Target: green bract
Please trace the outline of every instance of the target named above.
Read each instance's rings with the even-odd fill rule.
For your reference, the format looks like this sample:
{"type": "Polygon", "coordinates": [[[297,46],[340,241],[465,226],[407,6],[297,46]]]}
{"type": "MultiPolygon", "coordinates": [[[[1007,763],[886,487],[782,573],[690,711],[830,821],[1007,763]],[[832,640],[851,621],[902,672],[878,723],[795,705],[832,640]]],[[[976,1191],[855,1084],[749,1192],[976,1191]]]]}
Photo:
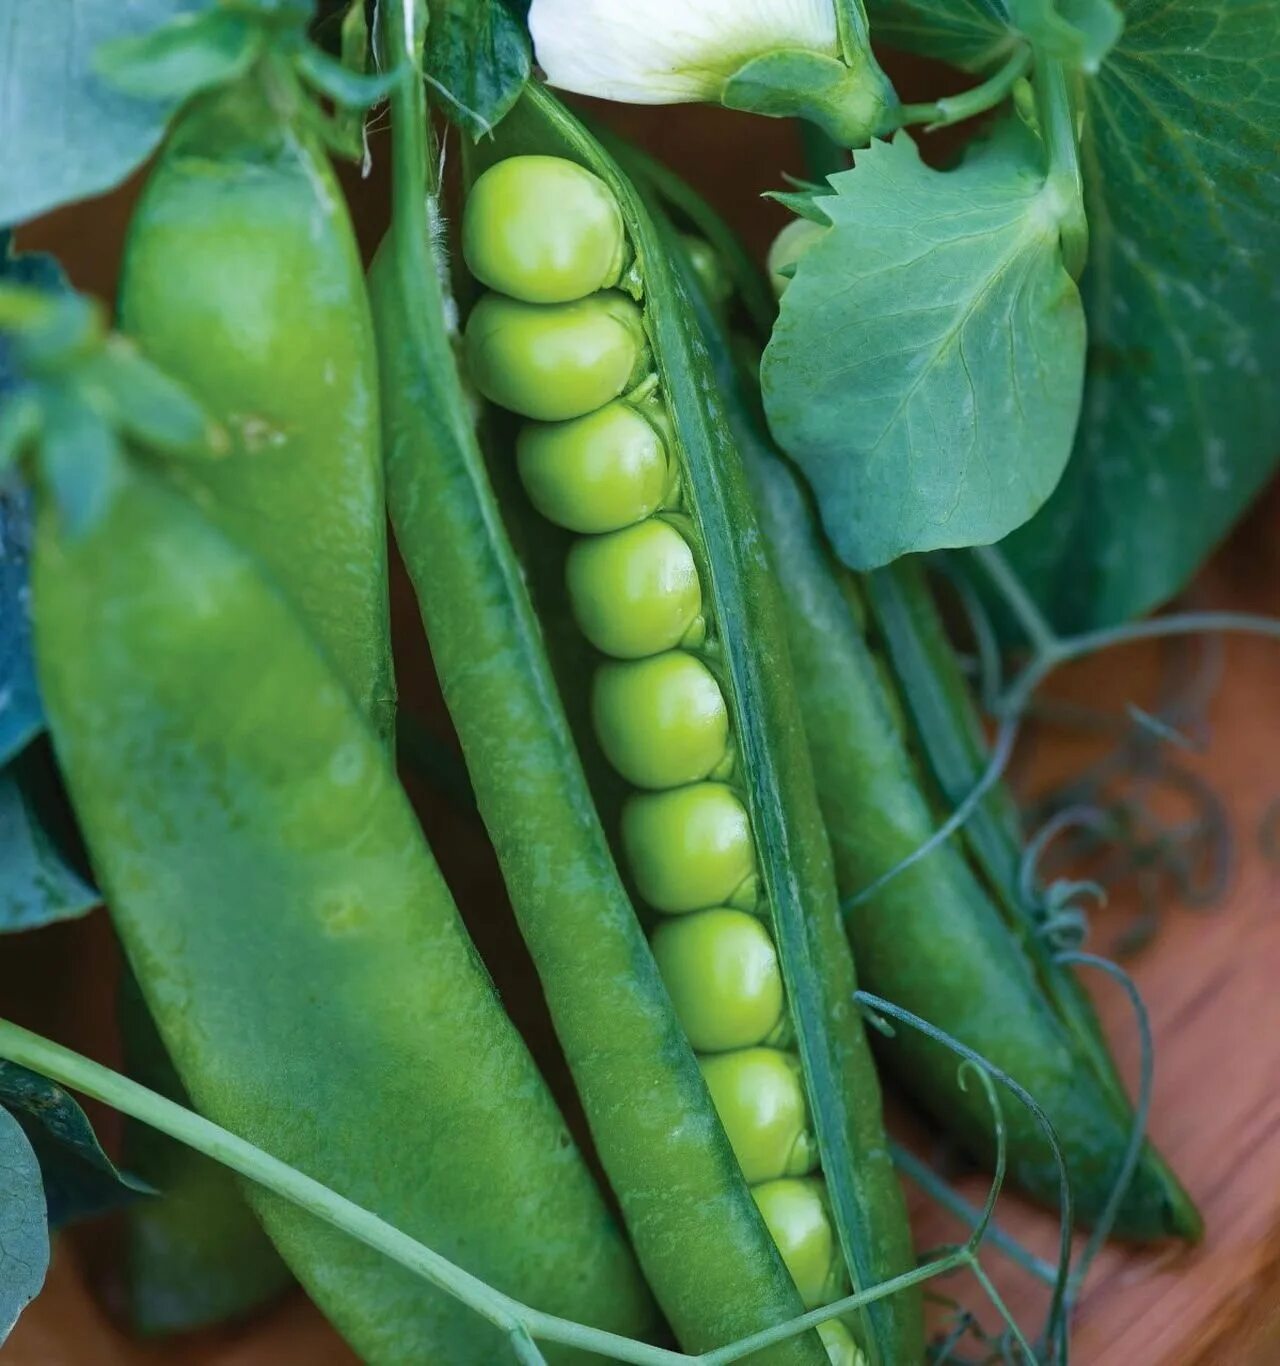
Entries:
{"type": "Polygon", "coordinates": [[[657,793],[634,795],[625,804],[622,817],[622,839],[640,895],[655,909],[671,914],[724,905],[754,907],[758,892],[753,844],[748,814],[739,798],[724,784],[707,782],[657,793]]]}
{"type": "Polygon", "coordinates": [[[652,422],[624,401],[614,402],[575,420],[553,424],[527,424],[516,437],[519,474],[532,503],[545,518],[578,533],[601,533],[625,528],[653,514],[667,497],[670,471],[663,439],[652,422]]]}
{"type": "Polygon", "coordinates": [[[731,763],[728,745],[728,720],[725,701],[714,675],[692,655],[683,651],[673,651],[641,660],[603,665],[595,676],[592,704],[595,729],[605,755],[623,777],[640,788],[671,788],[704,778],[731,763]]]}
{"type": "Polygon", "coordinates": [[[694,1049],[714,1053],[775,1041],[784,1030],[784,987],[776,949],[765,926],[753,914],[730,908],[714,908],[662,922],[654,932],[651,946],[677,1014],[694,1049]]]}
{"type": "Polygon", "coordinates": [[[472,310],[465,332],[467,360],[472,379],[484,396],[524,416],[551,422],[580,417],[630,389],[643,378],[647,365],[647,351],[640,311],[632,300],[615,291],[563,304],[533,304],[492,293],[483,297],[472,310]]]}
{"type": "Polygon", "coordinates": [[[795,1055],[776,1049],[759,1047],[705,1057],[700,1061],[712,1098],[748,1182],[754,1184],[779,1178],[806,1176],[818,1166],[818,1150],[810,1126],[800,1064],[795,1055]]]}
{"type": "Polygon", "coordinates": [[[557,303],[571,301],[619,283],[626,260],[626,240],[617,203],[599,178],[574,163],[558,157],[529,155],[511,157],[490,167],[471,188],[463,219],[462,239],[465,261],[472,274],[490,288],[532,303],[557,303]]]}
{"type": "Polygon", "coordinates": [[[848,1280],[838,1249],[821,1180],[806,1178],[778,1178],[755,1187],[752,1193],[806,1307],[814,1308],[838,1298],[847,1291],[848,1280]]]}
{"type": "Polygon", "coordinates": [[[586,638],[602,652],[624,659],[641,658],[683,645],[697,645],[704,634],[701,585],[691,548],[678,530],[664,520],[652,518],[632,527],[604,536],[580,540],[571,549],[566,566],[567,587],[575,619],[586,638]]]}

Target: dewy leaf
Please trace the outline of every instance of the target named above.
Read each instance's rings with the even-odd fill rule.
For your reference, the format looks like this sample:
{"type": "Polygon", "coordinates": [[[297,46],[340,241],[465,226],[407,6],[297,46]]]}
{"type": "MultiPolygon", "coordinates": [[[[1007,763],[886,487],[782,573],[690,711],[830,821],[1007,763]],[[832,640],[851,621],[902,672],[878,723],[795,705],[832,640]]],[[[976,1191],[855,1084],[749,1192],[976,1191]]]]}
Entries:
{"type": "Polygon", "coordinates": [[[1045,188],[1038,144],[1012,121],[952,172],[926,168],[906,133],[858,154],[856,168],[829,177],[834,194],[816,201],[833,225],[799,261],[764,358],[762,380],[769,421],[776,438],[803,469],[817,493],[826,530],[842,558],[855,569],[873,569],[909,552],[990,543],[1030,518],[1056,485],[1068,456],[1080,402],[1085,340],[1080,298],[1060,259],[1056,205],[1045,188]]]}
{"type": "Polygon", "coordinates": [[[72,865],[64,851],[58,829],[67,821],[46,755],[39,745],[0,771],[0,933],[28,930],[83,915],[99,903],[100,897],[72,865]]]}
{"type": "Polygon", "coordinates": [[[1126,11],[1126,34],[1089,90],[1083,157],[1092,253],[1082,284],[1091,333],[1085,398],[1076,449],[1062,485],[1040,515],[1008,543],[1008,554],[1055,623],[1064,631],[1118,621],[1149,611],[1180,589],[1270,476],[1280,455],[1280,393],[1274,374],[1280,340],[1280,9],[1267,0],[1132,0],[1126,11]]]}
{"type": "Polygon", "coordinates": [[[1036,44],[1042,51],[1088,71],[1096,71],[1121,32],[1125,18],[1112,0],[1033,0],[867,0],[876,40],[884,45],[927,55],[973,71],[987,71],[999,65],[1021,38],[1036,44]]]}
{"type": "Polygon", "coordinates": [[[213,0],[122,0],[116,4],[95,0],[0,0],[0,175],[0,223],[17,224],[61,204],[101,192],[122,180],[152,152],[162,137],[172,106],[166,102],[132,97],[112,87],[95,69],[94,56],[101,43],[154,30],[180,14],[202,9],[213,0]]]}
{"type": "Polygon", "coordinates": [[[49,1263],[50,1249],[40,1171],[35,1154],[20,1125],[7,1111],[0,1109],[0,1345],[6,1340],[23,1310],[42,1288],[49,1263]]]}
{"type": "Polygon", "coordinates": [[[426,41],[425,64],[433,89],[449,118],[475,139],[486,134],[496,126],[515,103],[531,72],[530,40],[520,11],[528,7],[515,0],[442,0],[432,5],[426,41]]]}
{"type": "Polygon", "coordinates": [[[17,1119],[38,1159],[49,1224],[56,1228],[74,1220],[108,1212],[152,1192],[148,1186],[119,1171],[104,1152],[84,1111],[68,1092],[46,1078],[17,1065],[0,1060],[0,1107],[17,1119]]]}

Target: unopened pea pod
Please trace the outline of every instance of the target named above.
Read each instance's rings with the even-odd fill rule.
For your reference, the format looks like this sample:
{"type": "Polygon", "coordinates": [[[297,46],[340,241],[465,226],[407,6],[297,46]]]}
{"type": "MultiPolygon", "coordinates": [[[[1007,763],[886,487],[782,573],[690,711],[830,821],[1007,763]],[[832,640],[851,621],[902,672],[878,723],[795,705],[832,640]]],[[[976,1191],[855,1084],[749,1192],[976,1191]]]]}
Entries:
{"type": "MultiPolygon", "coordinates": [[[[452,374],[435,269],[412,270],[411,242],[398,234],[374,270],[388,400],[391,504],[398,538],[418,591],[436,662],[484,814],[601,1157],[650,1282],[682,1346],[699,1352],[798,1313],[803,1300],[747,1185],[646,942],[637,912],[618,877],[611,848],[566,710],[583,686],[583,647],[563,645],[557,615],[570,600],[536,552],[549,530],[519,492],[499,501],[472,435],[464,398],[452,374]],[[435,323],[414,349],[407,336],[425,304],[435,323]],[[512,526],[526,557],[518,561],[502,527],[512,526]],[[408,314],[409,285],[421,296],[408,314]]],[[[681,523],[657,522],[706,556],[713,567],[698,585],[697,611],[677,637],[635,643],[625,654],[637,659],[682,646],[700,649],[716,621],[734,621],[735,639],[714,644],[732,735],[738,736],[735,786],[779,951],[787,993],[805,1002],[805,1038],[796,1044],[823,1102],[813,1121],[833,1154],[840,1226],[862,1285],[897,1273],[912,1264],[898,1188],[884,1156],[878,1097],[859,1029],[847,1013],[853,970],[814,974],[814,941],[841,943],[804,749],[788,742],[795,726],[771,581],[753,536],[737,468],[682,314],[664,249],[633,192],[583,130],[540,88],[532,84],[490,140],[468,150],[470,179],[510,154],[547,154],[576,161],[600,177],[619,204],[634,260],[630,275],[650,342],[653,381],[673,421],[669,457],[678,464],[681,523]],[[837,1000],[848,1027],[827,1029],[837,1000]],[[696,640],[683,635],[699,616],[705,620],[696,640]]],[[[915,1362],[924,1354],[911,1297],[858,1316],[859,1331],[877,1363],[915,1362]]],[[[758,1354],[763,1362],[818,1365],[829,1360],[819,1335],[810,1332],[758,1354]]],[[[618,603],[605,591],[594,596],[601,622],[612,627],[618,603]]],[[[500,488],[505,452],[492,456],[500,488]]]]}
{"type": "MultiPolygon", "coordinates": [[[[34,579],[37,662],[57,753],[115,922],[179,1072],[202,1113],[351,1198],[501,1288],[555,1312],[629,1332],[644,1331],[648,1302],[627,1252],[521,1040],[501,1010],[382,747],[306,631],[251,558],[152,473],[136,468],[95,530],[73,540],[48,506],[41,514],[34,579]],[[374,1089],[376,1108],[352,1101],[374,1089]]],[[[425,1357],[488,1366],[503,1351],[503,1336],[460,1304],[288,1203],[255,1190],[254,1206],[289,1264],[366,1362],[390,1366],[425,1357]]]]}
{"type": "Polygon", "coordinates": [[[693,1048],[701,1053],[715,1053],[759,1044],[786,1042],[789,1035],[781,967],[773,940],[761,919],[744,911],[723,907],[661,921],[652,938],[653,951],[677,1014],[693,1048]]]}
{"type": "MultiPolygon", "coordinates": [[[[374,342],[356,242],[338,186],[322,148],[270,99],[257,70],[181,114],[129,223],[120,300],[121,322],[147,355],[185,383],[222,425],[231,446],[218,460],[192,461],[176,473],[216,520],[258,556],[303,615],[371,725],[389,738],[395,716],[388,615],[386,538],[374,342]]],[[[138,1202],[127,1212],[127,1292],[135,1324],[144,1332],[177,1331],[239,1314],[280,1289],[287,1279],[224,1168],[152,1132],[126,1124],[126,1160],[172,1198],[138,1202]]],[[[128,1066],[139,1080],[182,1098],[136,995],[122,993],[121,1014],[128,1066]]]]}
{"type": "Polygon", "coordinates": [[[465,337],[469,374],[483,396],[523,416],[549,421],[569,420],[585,415],[636,386],[647,371],[647,348],[639,308],[628,296],[612,291],[561,304],[547,305],[531,304],[491,292],[479,300],[468,319],[465,337]]]}
{"type": "MultiPolygon", "coordinates": [[[[1094,1032],[1057,1003],[1076,986],[1004,911],[954,842],[897,874],[870,901],[852,908],[847,924],[867,987],[947,1031],[1020,1082],[1045,1110],[1064,1149],[1077,1217],[1089,1224],[1105,1208],[1131,1136],[1132,1114],[1094,1032]],[[1067,978],[1055,988],[1051,975],[1067,978]]],[[[819,790],[843,896],[853,898],[919,847],[936,828],[935,809],[900,724],[902,704],[885,692],[885,676],[865,638],[867,616],[853,579],[835,565],[798,477],[770,447],[760,425],[758,398],[752,396],[714,311],[705,299],[700,316],[753,487],[776,570],[789,603],[788,631],[819,790]]],[[[996,1150],[990,1108],[979,1092],[956,1086],[954,1054],[910,1029],[877,1043],[907,1091],[976,1156],[989,1161],[996,1150]]],[[[1119,1209],[1115,1232],[1132,1238],[1198,1237],[1199,1216],[1172,1172],[1148,1144],[1119,1209]]],[[[1060,1174],[1043,1130],[1025,1106],[1005,1104],[1010,1176],[1029,1193],[1057,1208],[1060,1174]]],[[[945,661],[935,642],[922,648],[934,679],[946,679],[945,661]]]]}

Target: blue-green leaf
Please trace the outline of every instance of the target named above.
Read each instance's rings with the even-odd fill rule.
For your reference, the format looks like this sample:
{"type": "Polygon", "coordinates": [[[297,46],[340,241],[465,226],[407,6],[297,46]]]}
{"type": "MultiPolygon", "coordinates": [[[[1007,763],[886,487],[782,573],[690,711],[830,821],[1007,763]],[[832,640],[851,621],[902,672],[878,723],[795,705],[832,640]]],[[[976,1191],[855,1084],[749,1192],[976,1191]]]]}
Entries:
{"type": "Polygon", "coordinates": [[[926,167],[906,134],[858,153],[856,168],[829,177],[834,194],[815,201],[833,225],[799,261],[763,361],[762,382],[771,430],[813,484],[829,537],[846,564],[865,571],[909,552],[993,542],[1029,519],[1056,485],[1070,451],[1080,401],[1085,340],[1079,293],[1061,263],[1057,203],[1045,184],[1039,145],[1013,123],[946,174],[926,167]]]}
{"type": "Polygon", "coordinates": [[[1253,499],[1280,458],[1280,389],[1274,380],[1280,328],[1280,8],[1266,0],[1130,0],[1123,40],[1089,88],[1083,159],[1091,237],[1090,263],[1081,283],[1091,332],[1085,399],[1076,449],[1062,485],[1041,514],[1008,544],[1009,556],[1062,630],[1118,621],[1146,612],[1179,590],[1253,499]]]}
{"type": "Polygon", "coordinates": [[[179,14],[173,21],[153,31],[104,43],[95,56],[95,68],[116,88],[138,98],[169,105],[184,102],[201,91],[229,82],[247,72],[266,42],[263,28],[247,13],[212,10],[202,14],[179,14]]]}
{"type": "Polygon", "coordinates": [[[150,1187],[119,1171],[105,1153],[84,1111],[66,1090],[38,1074],[11,1063],[0,1061],[0,1107],[16,1118],[38,1160],[49,1226],[54,1227],[114,1210],[152,1192],[150,1187]]]}
{"type": "MultiPolygon", "coordinates": [[[[32,657],[28,567],[31,541],[31,510],[29,496],[15,484],[7,488],[0,486],[0,766],[8,762],[43,726],[43,716],[32,657]]],[[[4,854],[0,851],[0,870],[5,869],[4,854]]]]}
{"type": "Polygon", "coordinates": [[[45,766],[44,755],[32,752],[0,771],[0,933],[27,930],[83,915],[99,903],[101,897],[72,864],[64,850],[60,828],[65,818],[60,808],[56,786],[45,766]]]}
{"type": "Polygon", "coordinates": [[[132,97],[114,88],[94,68],[94,53],[103,42],[151,31],[179,14],[201,9],[212,0],[123,0],[118,4],[97,0],[0,0],[0,90],[0,223],[18,224],[61,204],[102,192],[121,181],[153,151],[163,135],[172,103],[132,97]]]}
{"type": "Polygon", "coordinates": [[[42,1288],[49,1263],[50,1249],[40,1171],[35,1154],[20,1125],[7,1111],[0,1109],[0,1345],[7,1339],[22,1311],[42,1288]]]}
{"type": "Polygon", "coordinates": [[[523,16],[528,7],[517,0],[440,0],[432,5],[426,40],[425,63],[432,89],[448,118],[475,139],[489,133],[513,106],[531,73],[531,48],[523,16]]]}
{"type": "Polygon", "coordinates": [[[1087,71],[1096,71],[1121,33],[1125,19],[1114,0],[983,0],[867,0],[876,39],[886,45],[920,53],[978,72],[999,65],[1019,38],[1030,41],[1044,53],[1087,71]]]}

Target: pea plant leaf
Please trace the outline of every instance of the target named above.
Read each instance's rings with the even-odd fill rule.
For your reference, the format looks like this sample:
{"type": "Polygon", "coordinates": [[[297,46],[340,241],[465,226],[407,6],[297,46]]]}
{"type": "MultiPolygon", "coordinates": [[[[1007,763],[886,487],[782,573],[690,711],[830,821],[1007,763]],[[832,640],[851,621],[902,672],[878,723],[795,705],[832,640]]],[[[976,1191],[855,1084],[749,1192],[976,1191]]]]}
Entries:
{"type": "Polygon", "coordinates": [[[1018,37],[1029,41],[1040,51],[1088,72],[1096,71],[1121,34],[1125,18],[1112,0],[1007,0],[867,0],[876,39],[887,46],[921,53],[976,72],[1000,64],[1018,37]]]}
{"type": "Polygon", "coordinates": [[[1039,143],[1012,120],[952,172],[926,168],[906,134],[858,153],[855,169],[830,176],[831,194],[814,200],[833,226],[798,262],[763,362],[762,382],[769,423],[777,440],[803,469],[816,493],[829,537],[844,561],[859,571],[879,567],[908,552],[991,543],[1026,521],[1053,491],[1068,457],[1080,402],[1085,338],[1079,294],[1061,262],[1057,203],[1045,184],[1039,143]]]}
{"type": "Polygon", "coordinates": [[[100,193],[118,183],[146,159],[159,143],[173,108],[173,99],[142,97],[118,90],[95,67],[95,54],[103,43],[148,33],[180,15],[199,12],[214,0],[123,0],[109,4],[96,0],[58,0],[54,3],[33,3],[29,0],[0,0],[0,154],[0,224],[18,224],[64,203],[100,193]]]}
{"type": "Polygon", "coordinates": [[[100,896],[75,866],[68,852],[70,821],[47,747],[37,745],[0,771],[0,933],[28,930],[85,914],[100,902],[100,896]]]}
{"type": "Polygon", "coordinates": [[[428,77],[446,115],[474,139],[488,134],[514,105],[531,72],[531,47],[524,19],[528,0],[444,0],[432,5],[426,41],[425,62],[428,77]]]}
{"type": "Polygon", "coordinates": [[[47,1223],[53,1228],[109,1212],[153,1193],[147,1185],[117,1169],[103,1149],[85,1112],[66,1090],[38,1074],[12,1063],[0,1061],[0,1111],[16,1120],[38,1162],[38,1171],[43,1188],[42,1219],[47,1208],[47,1223]]]}
{"type": "Polygon", "coordinates": [[[1280,393],[1273,376],[1280,343],[1280,53],[1280,9],[1264,0],[1130,0],[1125,37],[1089,88],[1083,159],[1091,237],[1090,261],[1082,283],[1091,334],[1085,397],[1075,452],[1061,487],[1042,512],[1007,547],[1011,559],[1060,630],[1119,621],[1150,610],[1179,590],[1254,498],[1280,457],[1280,393]]]}
{"type": "Polygon", "coordinates": [[[23,1130],[14,1117],[0,1108],[0,1345],[7,1339],[23,1310],[42,1288],[49,1263],[50,1249],[41,1176],[36,1156],[23,1130]]]}

